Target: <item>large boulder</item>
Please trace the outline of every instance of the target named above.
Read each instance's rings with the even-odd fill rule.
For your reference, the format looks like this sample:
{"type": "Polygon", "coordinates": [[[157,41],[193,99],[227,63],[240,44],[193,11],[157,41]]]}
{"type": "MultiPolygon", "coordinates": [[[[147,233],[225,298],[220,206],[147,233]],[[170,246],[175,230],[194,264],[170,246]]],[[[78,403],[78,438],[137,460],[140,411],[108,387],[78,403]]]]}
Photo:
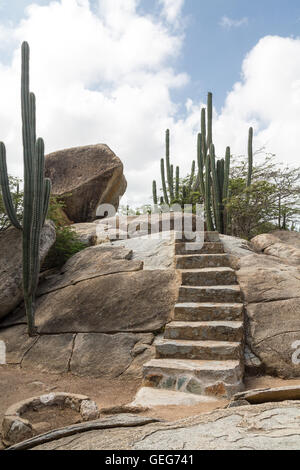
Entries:
{"type": "MultiPolygon", "coordinates": [[[[20,304],[23,299],[22,282],[22,232],[13,227],[10,227],[2,233],[0,233],[0,257],[1,261],[0,270],[0,283],[1,287],[0,292],[0,318],[3,318],[11,312],[20,304]]],[[[40,260],[43,261],[51,247],[54,243],[56,239],[56,232],[53,223],[47,222],[43,228],[41,237],[40,260]]]]}
{"type": "Polygon", "coordinates": [[[39,297],[37,301],[36,320],[40,332],[48,334],[72,332],[81,333],[92,333],[145,332],[158,331],[168,322],[175,300],[177,283],[174,270],[143,270],[143,260],[132,260],[133,250],[122,247],[112,247],[105,244],[85,249],[71,258],[57,275],[51,276],[42,283],[39,289],[39,297]]]}
{"type": "Polygon", "coordinates": [[[285,378],[300,377],[300,365],[296,357],[300,339],[300,265],[296,245],[300,238],[300,235],[289,232],[279,232],[281,238],[278,237],[278,231],[271,234],[260,235],[251,240],[251,245],[230,237],[222,237],[231,255],[233,266],[237,271],[237,278],[242,290],[245,304],[247,332],[247,344],[252,354],[252,359],[258,358],[267,373],[285,378]],[[256,250],[256,253],[248,250],[252,248],[256,250]],[[289,244],[286,240],[292,240],[289,244]]]}
{"type": "Polygon", "coordinates": [[[261,252],[267,255],[271,255],[283,260],[287,264],[296,265],[300,266],[300,233],[296,232],[282,231],[276,231],[269,234],[265,234],[259,235],[252,239],[251,242],[256,251],[261,252]]]}
{"type": "Polygon", "coordinates": [[[11,322],[0,322],[0,339],[6,343],[7,364],[18,364],[24,369],[30,368],[48,372],[69,372],[81,376],[97,376],[118,377],[124,374],[142,378],[142,365],[154,356],[153,340],[156,333],[160,331],[171,318],[178,290],[178,279],[173,265],[174,257],[174,241],[144,240],[144,248],[140,239],[136,246],[131,239],[131,246],[126,246],[126,241],[115,246],[106,244],[90,247],[74,255],[58,273],[45,275],[39,287],[36,305],[36,322],[40,334],[38,338],[26,338],[26,328],[18,311],[10,318],[11,322]]]}
{"type": "Polygon", "coordinates": [[[107,145],[101,144],[93,145],[68,149],[55,152],[46,156],[46,176],[50,178],[52,182],[52,194],[61,198],[65,205],[64,210],[67,216],[71,221],[80,223],[94,220],[96,217],[96,210],[100,204],[111,204],[117,209],[119,205],[119,199],[126,192],[127,183],[123,173],[123,165],[121,161],[107,145]]]}

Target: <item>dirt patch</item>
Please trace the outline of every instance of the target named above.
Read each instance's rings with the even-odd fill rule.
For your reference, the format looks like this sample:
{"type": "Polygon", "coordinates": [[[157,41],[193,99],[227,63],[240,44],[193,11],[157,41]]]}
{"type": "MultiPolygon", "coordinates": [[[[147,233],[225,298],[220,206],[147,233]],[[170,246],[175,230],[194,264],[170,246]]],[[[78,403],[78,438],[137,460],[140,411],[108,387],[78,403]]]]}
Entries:
{"type": "MultiPolygon", "coordinates": [[[[62,392],[86,395],[97,403],[99,409],[119,405],[129,404],[133,400],[142,380],[133,378],[127,380],[120,378],[115,379],[99,378],[84,378],[76,377],[71,374],[48,374],[37,371],[23,370],[16,366],[0,366],[0,423],[1,425],[6,409],[10,406],[19,401],[51,392],[62,392]]],[[[1,438],[0,440],[0,450],[1,448],[1,438]]]]}
{"type": "MultiPolygon", "coordinates": [[[[58,375],[20,369],[16,366],[0,366],[0,423],[2,423],[4,413],[8,407],[15,403],[28,398],[51,392],[66,392],[86,395],[96,402],[100,409],[124,405],[132,402],[141,384],[141,378],[123,378],[109,379],[105,377],[96,379],[75,377],[71,374],[64,374],[58,375]]],[[[220,400],[212,403],[201,403],[194,406],[179,406],[157,407],[151,410],[143,411],[140,415],[159,418],[169,421],[175,421],[179,419],[209,412],[227,405],[228,400],[220,400]]],[[[300,385],[300,379],[285,380],[268,376],[245,378],[246,390],[250,389],[293,385],[300,385]]],[[[35,418],[34,412],[31,418],[41,423],[41,432],[44,432],[43,426],[50,421],[52,426],[61,427],[67,424],[71,424],[81,417],[69,414],[69,410],[63,410],[62,415],[58,409],[53,417],[42,416],[40,411],[35,418]]]]}
{"type": "Polygon", "coordinates": [[[82,418],[80,414],[74,410],[57,406],[53,406],[42,409],[28,411],[22,415],[22,418],[27,419],[34,427],[37,431],[36,434],[40,434],[55,429],[61,428],[69,425],[76,424],[82,422],[82,418]]]}

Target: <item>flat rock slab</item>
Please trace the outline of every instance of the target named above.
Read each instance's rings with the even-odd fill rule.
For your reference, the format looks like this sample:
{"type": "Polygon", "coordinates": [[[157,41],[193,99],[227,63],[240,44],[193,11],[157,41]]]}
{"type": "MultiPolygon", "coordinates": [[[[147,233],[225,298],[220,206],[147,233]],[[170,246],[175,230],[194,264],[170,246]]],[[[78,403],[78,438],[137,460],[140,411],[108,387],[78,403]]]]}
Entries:
{"type": "Polygon", "coordinates": [[[143,387],[138,391],[136,397],[130,406],[135,406],[148,407],[150,408],[158,406],[169,406],[173,405],[186,406],[193,406],[199,403],[209,403],[217,401],[217,399],[212,397],[205,396],[179,392],[153,388],[149,387],[143,387]]]}
{"type": "Polygon", "coordinates": [[[75,439],[71,437],[63,438],[34,448],[38,450],[133,450],[299,450],[300,434],[300,401],[294,402],[271,403],[253,406],[253,405],[215,411],[172,423],[153,423],[148,425],[125,428],[104,429],[78,434],[75,439]]]}
{"type": "Polygon", "coordinates": [[[250,390],[236,394],[233,398],[234,401],[239,400],[247,400],[251,404],[257,404],[269,402],[277,402],[289,400],[300,400],[300,386],[289,386],[285,387],[271,388],[262,389],[250,390]]]}
{"type": "Polygon", "coordinates": [[[159,421],[157,418],[138,417],[135,415],[121,414],[116,416],[102,419],[100,419],[85,423],[80,423],[46,433],[32,438],[10,447],[8,450],[27,450],[48,442],[54,442],[66,436],[72,436],[79,433],[84,433],[93,430],[107,429],[140,426],[159,421]]]}

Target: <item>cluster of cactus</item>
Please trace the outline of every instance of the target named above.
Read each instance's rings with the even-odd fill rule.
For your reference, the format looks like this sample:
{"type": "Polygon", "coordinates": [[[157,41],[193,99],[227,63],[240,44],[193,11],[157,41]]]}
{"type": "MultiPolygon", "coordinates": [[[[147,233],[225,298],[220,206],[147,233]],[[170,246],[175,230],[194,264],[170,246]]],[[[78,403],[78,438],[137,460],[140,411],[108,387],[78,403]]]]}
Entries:
{"type": "MultiPolygon", "coordinates": [[[[212,137],[212,118],[213,114],[212,97],[212,93],[208,93],[207,108],[201,109],[201,133],[198,134],[197,141],[197,175],[195,179],[196,169],[196,164],[193,160],[189,182],[186,186],[182,188],[183,200],[194,194],[199,194],[199,202],[204,200],[207,230],[212,231],[216,229],[221,233],[225,233],[227,223],[225,211],[225,203],[228,197],[229,188],[230,154],[230,148],[227,146],[225,159],[216,160],[214,147],[212,137]]],[[[179,167],[176,168],[176,174],[175,179],[173,173],[173,165],[170,164],[170,134],[168,129],[166,132],[166,168],[167,178],[165,178],[165,162],[163,158],[161,161],[161,174],[163,193],[163,197],[160,202],[168,205],[178,200],[179,192],[179,167]]],[[[153,203],[158,205],[157,188],[155,180],[153,183],[153,203]]]]}
{"type": "Polygon", "coordinates": [[[22,224],[18,220],[10,191],[6,160],[6,151],[4,143],[0,142],[0,183],[6,211],[12,225],[22,232],[23,244],[23,281],[24,301],[26,310],[28,326],[28,332],[31,336],[35,334],[35,295],[38,283],[40,268],[40,245],[41,231],[47,215],[51,189],[51,181],[44,177],[45,158],[44,153],[44,141],[40,138],[36,139],[36,112],[35,95],[29,91],[29,45],[25,41],[22,45],[22,67],[21,88],[22,122],[24,169],[24,202],[22,224]]]}

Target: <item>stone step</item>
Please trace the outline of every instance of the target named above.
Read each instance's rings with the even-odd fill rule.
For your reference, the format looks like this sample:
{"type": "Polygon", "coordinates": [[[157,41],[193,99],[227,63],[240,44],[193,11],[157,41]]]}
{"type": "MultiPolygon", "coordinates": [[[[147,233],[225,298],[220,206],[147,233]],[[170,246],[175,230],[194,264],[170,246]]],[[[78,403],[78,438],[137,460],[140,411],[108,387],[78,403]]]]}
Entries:
{"type": "Polygon", "coordinates": [[[176,269],[198,269],[212,267],[230,267],[230,263],[228,254],[196,254],[192,255],[180,255],[176,256],[176,269]]]}
{"type": "Polygon", "coordinates": [[[216,321],[229,320],[227,321],[243,320],[243,303],[191,303],[185,302],[187,303],[176,303],[174,311],[174,321],[216,321]]]}
{"type": "Polygon", "coordinates": [[[178,302],[216,302],[235,303],[241,301],[241,291],[239,285],[227,285],[223,286],[181,286],[179,289],[179,297],[178,302]]]}
{"type": "Polygon", "coordinates": [[[134,401],[130,403],[129,407],[154,408],[158,406],[194,406],[198,404],[209,403],[214,403],[219,401],[220,397],[188,393],[182,393],[181,391],[164,389],[163,388],[143,387],[138,390],[138,391],[134,399],[134,401]]]}
{"type": "Polygon", "coordinates": [[[156,342],[156,357],[159,358],[187,359],[214,360],[238,360],[241,358],[242,348],[241,343],[237,342],[217,341],[175,340],[167,339],[163,339],[156,342]]]}
{"type": "Polygon", "coordinates": [[[223,243],[219,242],[206,242],[202,243],[192,242],[191,243],[185,242],[180,242],[175,244],[175,255],[196,254],[220,254],[224,253],[224,248],[223,243]]]}
{"type": "Polygon", "coordinates": [[[182,232],[178,231],[175,231],[175,237],[176,243],[179,242],[193,242],[197,239],[203,242],[220,242],[219,232],[207,232],[209,231],[201,232],[194,232],[186,231],[182,232]]]}
{"type": "Polygon", "coordinates": [[[219,267],[215,268],[205,268],[199,269],[181,270],[182,285],[197,286],[206,286],[229,285],[233,285],[237,283],[235,271],[229,267],[219,267]]]}
{"type": "Polygon", "coordinates": [[[242,381],[243,371],[239,361],[208,361],[194,360],[172,359],[153,359],[144,365],[143,371],[144,379],[144,385],[150,387],[155,387],[161,389],[166,389],[208,396],[225,396],[229,397],[243,389],[242,381]]]}
{"type": "Polygon", "coordinates": [[[237,342],[242,341],[243,337],[243,322],[231,321],[220,321],[198,322],[181,322],[175,321],[166,325],[164,337],[166,339],[199,340],[203,341],[207,340],[237,342]]]}

